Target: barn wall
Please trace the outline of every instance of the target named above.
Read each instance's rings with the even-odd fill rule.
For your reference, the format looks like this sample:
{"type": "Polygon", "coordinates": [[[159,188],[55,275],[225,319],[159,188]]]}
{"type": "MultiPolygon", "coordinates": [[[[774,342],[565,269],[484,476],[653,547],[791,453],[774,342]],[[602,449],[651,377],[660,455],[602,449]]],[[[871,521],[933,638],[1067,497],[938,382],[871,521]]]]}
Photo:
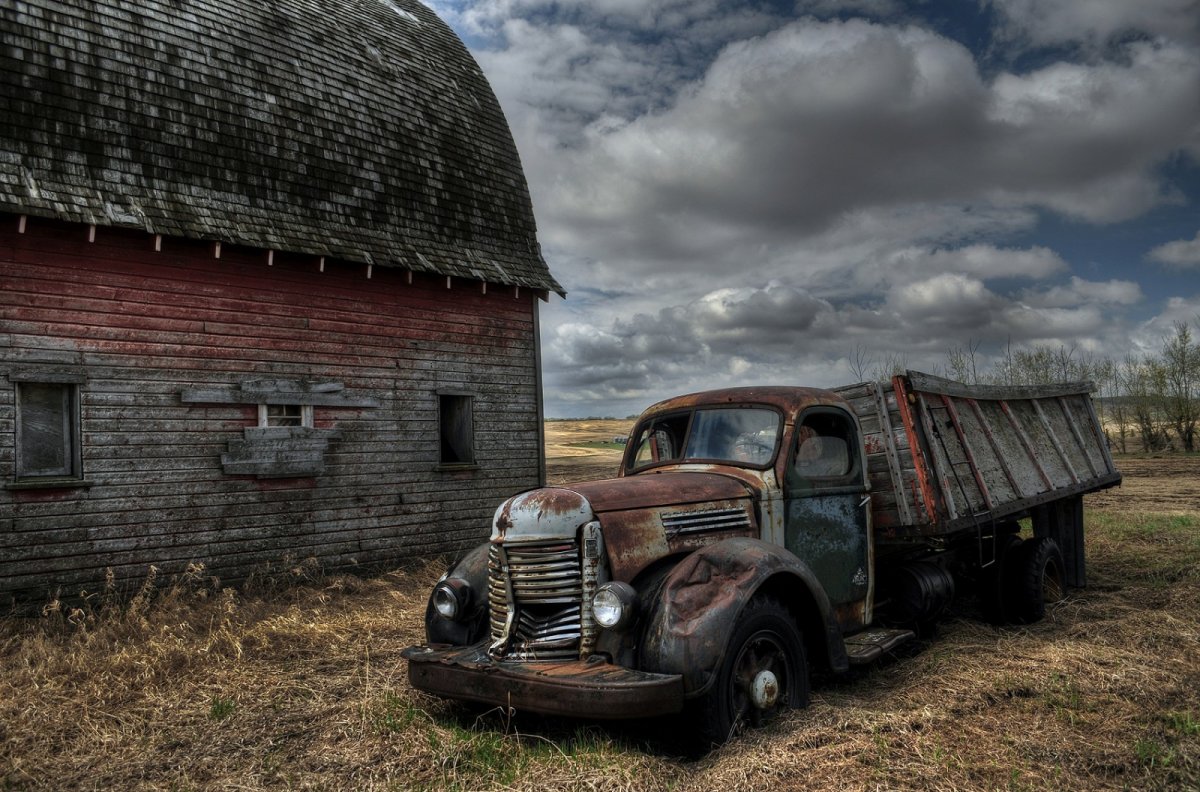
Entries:
{"type": "Polygon", "coordinates": [[[236,579],[267,563],[317,556],[326,568],[385,563],[464,548],[486,537],[493,511],[503,497],[538,484],[539,460],[534,293],[494,286],[483,294],[479,283],[416,275],[411,286],[399,271],[331,262],[320,273],[317,258],[276,254],[270,267],[265,251],[224,247],[216,260],[211,244],[163,238],[161,253],[146,233],[99,228],[89,244],[87,226],[32,219],[19,235],[16,216],[0,215],[0,591],[30,597],[97,586],[111,568],[119,581],[139,581],[152,563],[168,574],[197,561],[224,579],[236,579]],[[258,419],[254,405],[183,402],[183,391],[227,389],[256,378],[344,383],[343,395],[379,407],[315,407],[315,427],[333,430],[320,476],[263,478],[223,472],[221,457],[258,419]],[[14,488],[14,386],[6,374],[40,364],[78,366],[87,378],[81,389],[82,466],[88,487],[43,490],[14,488]],[[438,391],[474,394],[475,470],[439,470],[438,391]]]}

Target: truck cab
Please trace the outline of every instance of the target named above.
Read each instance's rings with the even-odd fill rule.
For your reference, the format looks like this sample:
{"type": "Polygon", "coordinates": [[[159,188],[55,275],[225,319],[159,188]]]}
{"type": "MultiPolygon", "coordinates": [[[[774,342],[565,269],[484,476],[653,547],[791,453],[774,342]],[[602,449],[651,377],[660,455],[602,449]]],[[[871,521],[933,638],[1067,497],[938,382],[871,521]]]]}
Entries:
{"type": "Polygon", "coordinates": [[[846,401],[827,390],[779,387],[730,389],[668,400],[649,408],[634,426],[618,476],[612,479],[537,490],[512,497],[497,510],[489,543],[466,556],[435,588],[427,616],[428,645],[407,649],[413,685],[430,692],[544,712],[616,718],[675,713],[721,686],[725,670],[723,715],[702,732],[716,743],[745,723],[785,706],[799,706],[807,700],[809,655],[838,672],[849,664],[841,636],[870,624],[874,578],[868,490],[861,433],[846,401]],[[763,626],[732,647],[726,639],[744,614],[763,626]]]}

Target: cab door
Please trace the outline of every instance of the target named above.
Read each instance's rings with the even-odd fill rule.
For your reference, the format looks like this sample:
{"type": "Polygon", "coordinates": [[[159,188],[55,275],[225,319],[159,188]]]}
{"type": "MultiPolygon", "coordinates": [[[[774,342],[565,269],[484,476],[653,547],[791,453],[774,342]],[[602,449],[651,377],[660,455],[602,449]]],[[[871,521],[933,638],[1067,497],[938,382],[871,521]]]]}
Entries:
{"type": "Polygon", "coordinates": [[[791,444],[785,480],[785,547],[810,567],[824,587],[844,631],[852,631],[870,624],[874,582],[870,500],[862,446],[856,422],[849,413],[834,407],[814,407],[801,413],[791,444]]]}

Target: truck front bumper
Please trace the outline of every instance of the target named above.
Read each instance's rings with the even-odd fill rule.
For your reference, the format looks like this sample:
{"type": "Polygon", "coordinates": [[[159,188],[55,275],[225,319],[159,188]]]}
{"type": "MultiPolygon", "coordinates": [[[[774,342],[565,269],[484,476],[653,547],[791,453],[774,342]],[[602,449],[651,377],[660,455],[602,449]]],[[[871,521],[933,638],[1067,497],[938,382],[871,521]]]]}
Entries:
{"type": "Polygon", "coordinates": [[[615,665],[599,656],[581,661],[559,662],[517,662],[497,661],[488,655],[484,644],[467,647],[434,644],[408,647],[401,655],[409,661],[409,679],[414,688],[445,697],[484,703],[538,713],[602,719],[617,719],[654,716],[680,712],[684,701],[682,677],[638,671],[615,665]]]}

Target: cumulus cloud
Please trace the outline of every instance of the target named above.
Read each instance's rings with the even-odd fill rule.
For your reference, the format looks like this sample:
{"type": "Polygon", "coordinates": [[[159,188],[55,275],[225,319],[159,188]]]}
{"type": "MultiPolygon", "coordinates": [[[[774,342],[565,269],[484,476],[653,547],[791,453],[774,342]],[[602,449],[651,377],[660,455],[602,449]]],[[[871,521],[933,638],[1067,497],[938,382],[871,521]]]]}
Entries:
{"type": "Polygon", "coordinates": [[[1172,268],[1184,269],[1200,267],[1200,230],[1192,240],[1179,240],[1166,243],[1154,248],[1147,254],[1147,258],[1172,268]]]}
{"type": "Polygon", "coordinates": [[[602,120],[584,131],[583,144],[560,153],[558,171],[549,179],[534,179],[535,201],[550,225],[562,230],[550,242],[623,258],[644,258],[655,266],[692,265],[699,251],[723,251],[745,242],[790,243],[827,231],[851,213],[884,210],[919,203],[1043,208],[1093,223],[1125,220],[1179,197],[1156,170],[1200,126],[1200,54],[1165,44],[1136,43],[1125,48],[1126,61],[1099,65],[1059,64],[1027,74],[1002,74],[987,82],[980,77],[971,54],[960,44],[916,27],[894,28],[857,20],[821,23],[809,19],[725,48],[703,76],[663,109],[615,124],[602,120]]]}

